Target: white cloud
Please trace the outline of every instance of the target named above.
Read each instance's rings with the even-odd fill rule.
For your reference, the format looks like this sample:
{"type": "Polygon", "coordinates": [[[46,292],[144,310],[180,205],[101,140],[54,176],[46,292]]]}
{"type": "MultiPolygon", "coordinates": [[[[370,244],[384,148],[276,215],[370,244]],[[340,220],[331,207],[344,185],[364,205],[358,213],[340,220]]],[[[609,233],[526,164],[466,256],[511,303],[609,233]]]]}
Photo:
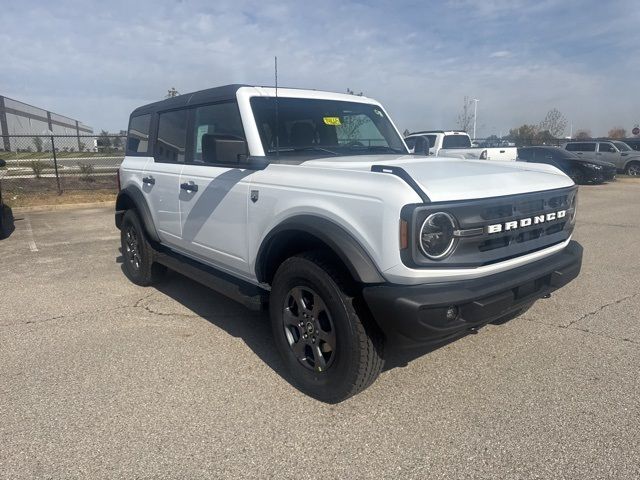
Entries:
{"type": "MultiPolygon", "coordinates": [[[[632,99],[640,66],[631,54],[625,55],[620,45],[632,49],[640,37],[634,28],[620,32],[607,23],[592,29],[567,28],[567,17],[554,9],[555,2],[516,3],[504,1],[478,2],[457,1],[447,7],[438,2],[424,6],[348,3],[328,0],[321,5],[287,0],[272,4],[250,0],[185,0],[181,2],[125,2],[88,14],[85,5],[69,0],[53,8],[48,4],[3,8],[3,29],[0,33],[0,62],[3,66],[0,93],[80,119],[98,129],[118,130],[125,128],[129,112],[137,106],[159,99],[173,86],[183,93],[228,83],[273,84],[273,55],[279,56],[279,77],[282,85],[345,91],[347,87],[383,101],[401,129],[451,128],[466,94],[480,99],[478,116],[479,134],[486,135],[524,123],[538,123],[549,109],[557,107],[577,126],[589,128],[598,135],[616,124],[628,125],[638,121],[632,99]]],[[[625,6],[604,5],[612,22],[640,23],[631,2],[626,16],[614,15],[625,6]]],[[[593,9],[577,9],[573,15],[594,18],[593,9]]],[[[566,1],[561,8],[576,8],[566,1]]]]}

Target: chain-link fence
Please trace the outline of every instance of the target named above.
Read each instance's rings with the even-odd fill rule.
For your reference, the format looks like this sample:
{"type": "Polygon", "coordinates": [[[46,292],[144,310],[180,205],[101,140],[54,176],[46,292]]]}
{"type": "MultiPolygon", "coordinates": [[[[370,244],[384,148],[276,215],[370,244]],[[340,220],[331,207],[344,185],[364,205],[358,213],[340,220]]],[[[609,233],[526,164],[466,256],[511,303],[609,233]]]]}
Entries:
{"type": "Polygon", "coordinates": [[[2,135],[0,143],[0,159],[6,160],[6,167],[0,170],[0,178],[3,190],[9,193],[13,191],[25,194],[72,190],[116,189],[116,173],[124,157],[126,136],[86,135],[53,136],[49,135],[2,135]]]}

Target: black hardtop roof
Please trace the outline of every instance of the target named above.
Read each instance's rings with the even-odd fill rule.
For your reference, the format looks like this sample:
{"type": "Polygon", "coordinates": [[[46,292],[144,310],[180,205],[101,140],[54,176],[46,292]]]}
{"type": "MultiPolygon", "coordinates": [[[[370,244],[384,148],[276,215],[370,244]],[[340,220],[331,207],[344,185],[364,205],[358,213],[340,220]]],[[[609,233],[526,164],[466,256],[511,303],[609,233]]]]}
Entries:
{"type": "Polygon", "coordinates": [[[467,133],[466,131],[462,130],[450,129],[452,130],[432,130],[420,131],[412,132],[408,135],[410,135],[428,134],[433,133],[444,133],[448,132],[461,133],[467,133]]]}
{"type": "Polygon", "coordinates": [[[180,95],[145,105],[137,108],[132,112],[131,116],[136,116],[141,114],[150,113],[161,110],[169,110],[184,107],[190,105],[195,105],[225,100],[235,99],[236,93],[239,88],[249,86],[244,84],[232,84],[208,89],[180,95]]]}

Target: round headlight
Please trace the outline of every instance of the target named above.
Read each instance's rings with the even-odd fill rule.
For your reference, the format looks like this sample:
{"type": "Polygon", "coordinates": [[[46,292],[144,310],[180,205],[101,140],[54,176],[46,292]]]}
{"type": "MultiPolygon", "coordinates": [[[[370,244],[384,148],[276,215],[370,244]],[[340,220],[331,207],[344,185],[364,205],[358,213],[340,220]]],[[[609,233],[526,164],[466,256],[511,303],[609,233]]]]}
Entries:
{"type": "Polygon", "coordinates": [[[422,224],[420,231],[420,248],[427,257],[434,260],[438,260],[443,258],[450,254],[453,249],[455,240],[454,234],[455,226],[455,220],[450,214],[442,212],[438,212],[429,215],[422,224]]]}

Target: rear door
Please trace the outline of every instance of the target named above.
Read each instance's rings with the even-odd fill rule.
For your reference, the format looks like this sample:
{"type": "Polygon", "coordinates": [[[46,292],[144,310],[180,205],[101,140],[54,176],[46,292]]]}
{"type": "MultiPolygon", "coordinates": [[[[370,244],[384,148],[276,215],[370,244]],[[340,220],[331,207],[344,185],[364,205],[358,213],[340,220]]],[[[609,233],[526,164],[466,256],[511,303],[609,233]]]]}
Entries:
{"type": "Polygon", "coordinates": [[[618,169],[624,169],[624,162],[619,151],[617,149],[611,142],[599,142],[598,147],[598,151],[595,157],[599,160],[609,162],[615,164],[618,169]]]}
{"type": "Polygon", "coordinates": [[[580,158],[595,159],[596,149],[596,142],[575,142],[567,144],[566,149],[567,150],[577,154],[580,158]]]}
{"type": "Polygon", "coordinates": [[[189,156],[180,177],[179,186],[179,200],[181,223],[181,248],[196,257],[218,268],[246,276],[248,272],[247,221],[247,211],[249,199],[249,176],[253,171],[239,168],[239,161],[247,154],[244,132],[237,103],[229,101],[194,108],[191,113],[193,118],[188,138],[188,148],[189,156]]]}
{"type": "Polygon", "coordinates": [[[156,229],[162,242],[174,246],[179,244],[181,233],[181,228],[178,198],[180,190],[179,186],[180,174],[184,164],[188,111],[183,109],[159,113],[157,118],[153,160],[147,163],[143,176],[143,192],[151,211],[156,229]]]}

